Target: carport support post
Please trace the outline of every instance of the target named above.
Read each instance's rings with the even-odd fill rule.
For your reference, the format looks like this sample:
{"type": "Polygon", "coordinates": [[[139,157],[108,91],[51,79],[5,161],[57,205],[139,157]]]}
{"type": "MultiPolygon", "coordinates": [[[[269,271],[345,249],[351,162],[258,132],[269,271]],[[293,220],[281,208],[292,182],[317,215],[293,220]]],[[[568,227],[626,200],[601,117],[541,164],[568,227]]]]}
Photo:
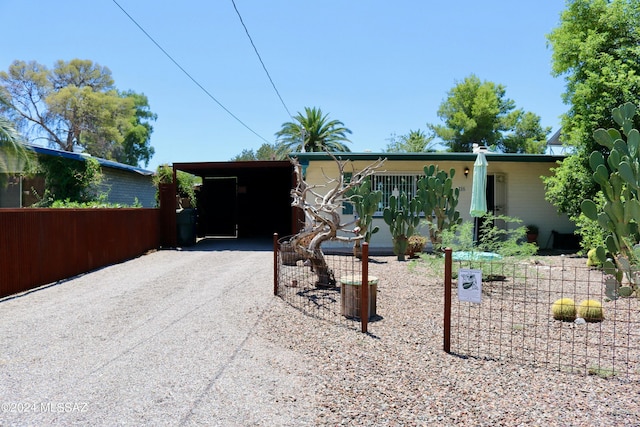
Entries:
{"type": "Polygon", "coordinates": [[[452,248],[445,248],[445,252],[444,297],[444,331],[443,348],[445,352],[450,353],[450,344],[451,322],[451,302],[452,270],[452,248]]]}
{"type": "Polygon", "coordinates": [[[364,242],[362,245],[362,252],[361,256],[362,266],[362,271],[360,295],[360,309],[361,329],[362,333],[367,333],[369,313],[369,298],[368,263],[368,243],[364,242]]]}
{"type": "Polygon", "coordinates": [[[278,295],[278,279],[279,274],[278,257],[279,248],[278,241],[278,233],[273,233],[273,250],[274,272],[274,277],[273,281],[274,287],[274,296],[278,295]]]}

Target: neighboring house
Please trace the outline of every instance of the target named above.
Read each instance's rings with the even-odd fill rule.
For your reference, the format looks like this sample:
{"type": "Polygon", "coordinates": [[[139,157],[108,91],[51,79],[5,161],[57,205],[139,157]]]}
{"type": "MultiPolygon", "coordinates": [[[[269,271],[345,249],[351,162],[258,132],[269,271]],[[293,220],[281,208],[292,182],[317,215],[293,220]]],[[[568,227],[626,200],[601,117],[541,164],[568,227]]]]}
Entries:
{"type": "MultiPolygon", "coordinates": [[[[143,207],[156,207],[156,188],[153,182],[154,172],[140,168],[96,157],[103,173],[103,180],[99,191],[107,195],[107,202],[129,205],[133,205],[136,201],[143,207]]],[[[0,208],[12,208],[27,207],[38,201],[38,196],[42,196],[44,192],[44,181],[43,177],[28,178],[18,174],[22,171],[9,171],[11,174],[6,187],[0,187],[0,208]]],[[[27,146],[39,156],[57,156],[78,161],[84,161],[88,155],[63,151],[32,145],[27,146]]]]}
{"type": "MultiPolygon", "coordinates": [[[[504,215],[517,218],[523,221],[521,225],[533,224],[538,226],[540,231],[538,243],[541,248],[550,248],[554,246],[552,231],[565,234],[574,233],[575,225],[563,214],[559,214],[554,206],[545,200],[545,191],[541,176],[550,176],[557,162],[564,159],[565,155],[502,154],[489,152],[485,154],[488,164],[487,203],[488,209],[498,215],[504,215]]],[[[423,167],[433,164],[448,172],[451,168],[455,169],[454,186],[460,187],[460,194],[458,208],[464,221],[472,220],[469,211],[470,207],[473,173],[473,167],[477,154],[471,153],[439,153],[340,153],[337,158],[348,162],[344,169],[345,173],[357,173],[380,158],[387,158],[386,162],[372,178],[373,186],[383,191],[383,202],[373,222],[381,230],[371,238],[371,249],[391,249],[392,243],[389,228],[382,218],[382,211],[391,194],[404,191],[411,196],[415,193],[417,180],[424,174],[423,167]]],[[[311,185],[322,185],[339,172],[335,161],[325,153],[297,153],[297,157],[302,166],[306,182],[311,185]]],[[[342,213],[343,222],[353,219],[353,215],[347,207],[342,213]]]]}

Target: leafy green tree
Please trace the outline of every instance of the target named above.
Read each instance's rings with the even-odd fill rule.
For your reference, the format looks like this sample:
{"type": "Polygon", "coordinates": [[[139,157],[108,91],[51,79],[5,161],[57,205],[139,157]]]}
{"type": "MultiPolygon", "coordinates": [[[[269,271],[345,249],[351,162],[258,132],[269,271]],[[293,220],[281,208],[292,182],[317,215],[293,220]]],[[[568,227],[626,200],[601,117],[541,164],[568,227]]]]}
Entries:
{"type": "Polygon", "coordinates": [[[149,122],[157,120],[157,115],[150,111],[147,97],[143,94],[139,94],[132,91],[127,91],[120,94],[121,98],[129,98],[134,101],[135,115],[130,118],[131,127],[124,135],[121,152],[116,155],[116,158],[119,162],[136,166],[142,161],[146,167],[156,150],[150,145],[150,140],[153,128],[149,122]]]}
{"type": "Polygon", "coordinates": [[[432,142],[434,138],[431,136],[427,136],[422,130],[418,129],[419,130],[410,130],[408,134],[398,136],[394,134],[388,139],[389,143],[385,151],[388,152],[406,153],[415,152],[432,152],[436,151],[432,142]]]}
{"type": "Polygon", "coordinates": [[[7,72],[0,72],[0,88],[6,96],[11,108],[4,108],[3,113],[13,120],[29,140],[46,139],[50,146],[67,151],[79,148],[93,155],[137,165],[140,160],[147,162],[153,153],[147,141],[152,128],[143,124],[145,120],[154,120],[156,116],[149,112],[146,97],[129,92],[120,94],[115,88],[110,70],[88,60],[74,59],[68,62],[58,60],[51,70],[37,62],[14,61],[7,72]],[[135,128],[140,125],[146,129],[135,128]]]}
{"type": "Polygon", "coordinates": [[[237,155],[230,159],[230,161],[253,161],[257,160],[256,155],[253,149],[243,149],[241,153],[237,155]]]}
{"type": "MultiPolygon", "coordinates": [[[[616,128],[610,111],[628,101],[636,105],[640,104],[640,0],[567,0],[566,7],[561,16],[561,23],[547,37],[552,50],[552,73],[556,76],[565,76],[566,88],[563,99],[569,108],[562,118],[562,130],[561,139],[564,144],[575,147],[575,154],[565,159],[552,176],[544,180],[547,191],[547,200],[574,219],[580,214],[580,203],[586,198],[593,198],[598,190],[591,180],[577,181],[574,177],[591,176],[588,159],[593,151],[598,151],[607,156],[609,151],[607,147],[597,144],[592,137],[594,131],[599,128],[616,128]]],[[[634,126],[640,125],[640,120],[636,116],[634,126]]]]}
{"type": "Polygon", "coordinates": [[[299,112],[294,118],[295,121],[283,123],[281,130],[275,134],[278,140],[280,154],[287,154],[291,152],[316,152],[320,151],[341,152],[350,152],[349,148],[344,144],[351,141],[345,136],[352,133],[351,130],[347,129],[341,121],[335,120],[329,120],[328,114],[323,115],[322,111],[318,108],[313,108],[305,107],[305,115],[299,112]]]}
{"type": "Polygon", "coordinates": [[[231,161],[244,161],[267,160],[280,160],[284,158],[278,150],[277,145],[264,143],[254,153],[254,149],[243,149],[241,153],[231,158],[231,161]]]}
{"type": "Polygon", "coordinates": [[[444,125],[428,124],[430,130],[446,144],[451,152],[470,152],[474,143],[496,148],[508,152],[526,152],[530,149],[537,149],[540,141],[545,141],[550,129],[540,127],[539,117],[532,113],[526,113],[521,109],[516,110],[514,101],[506,97],[506,91],[504,86],[487,81],[482,81],[473,74],[456,84],[448,93],[446,100],[441,103],[437,114],[444,121],[444,125]],[[532,144],[533,140],[539,143],[532,144]]]}
{"type": "Polygon", "coordinates": [[[281,160],[284,158],[278,155],[278,148],[276,144],[271,144],[263,143],[256,152],[256,160],[281,160]]]}
{"type": "Polygon", "coordinates": [[[525,112],[518,110],[515,118],[515,122],[510,132],[504,134],[502,139],[498,141],[497,146],[498,150],[507,153],[517,153],[542,154],[546,151],[547,141],[547,137],[552,128],[543,128],[540,122],[540,116],[530,112],[525,112]]]}

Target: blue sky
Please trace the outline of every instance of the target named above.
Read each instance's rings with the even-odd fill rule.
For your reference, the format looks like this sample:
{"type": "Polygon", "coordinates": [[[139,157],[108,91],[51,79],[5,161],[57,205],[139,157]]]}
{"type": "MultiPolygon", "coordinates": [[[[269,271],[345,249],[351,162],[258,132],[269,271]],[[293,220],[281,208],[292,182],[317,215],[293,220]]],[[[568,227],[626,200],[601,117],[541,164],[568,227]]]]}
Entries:
{"type": "MultiPolygon", "coordinates": [[[[560,98],[565,88],[564,79],[551,77],[551,52],[545,36],[557,26],[565,3],[559,0],[528,2],[509,0],[464,1],[354,0],[295,1],[277,0],[234,0],[237,7],[278,90],[292,116],[307,106],[317,106],[352,130],[351,151],[383,151],[392,133],[402,135],[410,130],[427,129],[426,123],[441,123],[436,111],[450,89],[470,74],[506,86],[506,96],[514,101],[517,107],[540,115],[544,126],[552,126],[552,133],[559,129],[560,117],[567,109],[560,98]]],[[[89,59],[111,69],[117,88],[146,94],[152,111],[158,115],[151,142],[157,152],[147,168],[152,170],[160,163],[200,161],[227,161],[245,148],[255,150],[266,141],[275,142],[274,134],[290,117],[272,87],[237,16],[231,0],[204,1],[116,0],[178,63],[214,97],[259,136],[243,126],[189,79],[111,0],[59,0],[1,0],[0,14],[3,18],[0,69],[6,70],[14,60],[35,60],[51,68],[56,60],[89,59]]]]}

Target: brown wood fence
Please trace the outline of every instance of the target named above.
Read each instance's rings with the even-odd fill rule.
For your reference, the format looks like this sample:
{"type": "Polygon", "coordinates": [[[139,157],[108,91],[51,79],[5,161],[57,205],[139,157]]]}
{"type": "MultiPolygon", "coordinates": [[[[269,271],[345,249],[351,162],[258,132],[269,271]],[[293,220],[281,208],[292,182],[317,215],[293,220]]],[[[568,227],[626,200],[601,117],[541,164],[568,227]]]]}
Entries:
{"type": "Polygon", "coordinates": [[[161,234],[161,218],[160,209],[125,208],[123,209],[0,209],[0,298],[81,274],[108,265],[136,257],[150,250],[160,248],[161,234]]]}

